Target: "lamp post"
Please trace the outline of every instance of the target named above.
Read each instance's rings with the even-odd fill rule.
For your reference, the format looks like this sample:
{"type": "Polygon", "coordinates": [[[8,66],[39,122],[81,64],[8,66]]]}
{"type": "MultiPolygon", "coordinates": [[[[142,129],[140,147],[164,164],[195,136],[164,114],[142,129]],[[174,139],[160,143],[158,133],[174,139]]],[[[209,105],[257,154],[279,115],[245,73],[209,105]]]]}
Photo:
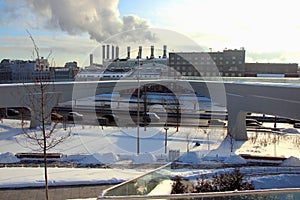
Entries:
{"type": "Polygon", "coordinates": [[[140,151],[140,131],[139,127],[140,123],[140,99],[139,101],[140,95],[140,60],[138,57],[138,67],[137,71],[138,69],[137,81],[138,85],[137,104],[138,108],[137,109],[137,155],[139,155],[140,151]]]}
{"type": "Polygon", "coordinates": [[[167,132],[169,128],[166,126],[164,127],[165,131],[165,155],[167,152],[167,132]]]}

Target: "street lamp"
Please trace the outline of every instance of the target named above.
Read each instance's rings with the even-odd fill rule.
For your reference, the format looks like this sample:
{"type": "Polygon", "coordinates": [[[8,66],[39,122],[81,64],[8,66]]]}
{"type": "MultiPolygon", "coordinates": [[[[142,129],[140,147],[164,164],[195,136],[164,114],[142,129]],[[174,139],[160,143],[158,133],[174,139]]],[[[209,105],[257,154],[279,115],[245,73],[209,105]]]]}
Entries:
{"type": "Polygon", "coordinates": [[[137,155],[139,155],[140,151],[140,131],[139,127],[140,123],[140,99],[139,101],[140,95],[140,60],[138,57],[138,66],[137,71],[138,69],[137,73],[138,72],[137,76],[138,90],[137,99],[138,97],[137,102],[138,106],[137,111],[137,155]]]}
{"type": "Polygon", "coordinates": [[[166,126],[164,127],[165,131],[165,155],[167,152],[167,132],[169,128],[166,126]]]}

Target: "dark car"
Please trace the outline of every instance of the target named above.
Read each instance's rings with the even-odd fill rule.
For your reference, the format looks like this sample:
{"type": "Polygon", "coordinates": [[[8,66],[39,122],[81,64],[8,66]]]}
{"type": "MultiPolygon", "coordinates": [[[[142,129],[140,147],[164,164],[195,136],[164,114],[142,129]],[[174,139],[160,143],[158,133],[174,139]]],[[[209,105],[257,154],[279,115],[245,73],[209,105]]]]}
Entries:
{"type": "Polygon", "coordinates": [[[160,118],[156,113],[152,112],[147,112],[145,116],[143,116],[143,121],[146,122],[150,123],[151,122],[159,122],[160,120],[160,118]]]}
{"type": "Polygon", "coordinates": [[[77,112],[69,112],[67,116],[68,120],[72,121],[75,120],[79,120],[79,121],[83,120],[83,115],[77,112]]]}
{"type": "Polygon", "coordinates": [[[218,119],[210,119],[212,120],[208,120],[208,124],[210,125],[217,126],[224,126],[227,124],[223,121],[218,119]]]}
{"type": "Polygon", "coordinates": [[[246,119],[246,126],[259,127],[263,124],[255,119],[246,119]]]}
{"type": "Polygon", "coordinates": [[[12,109],[7,109],[7,115],[10,116],[18,116],[20,113],[18,110],[12,109]]]}
{"type": "Polygon", "coordinates": [[[57,113],[51,113],[51,120],[58,121],[59,121],[63,120],[63,116],[57,113]]]}

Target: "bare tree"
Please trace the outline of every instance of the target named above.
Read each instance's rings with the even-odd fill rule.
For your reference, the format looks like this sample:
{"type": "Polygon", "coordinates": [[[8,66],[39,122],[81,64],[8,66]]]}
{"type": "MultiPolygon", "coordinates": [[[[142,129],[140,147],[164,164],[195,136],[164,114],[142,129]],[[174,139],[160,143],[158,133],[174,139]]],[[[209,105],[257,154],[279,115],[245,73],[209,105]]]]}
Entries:
{"type": "MultiPolygon", "coordinates": [[[[27,31],[34,46],[34,50],[33,54],[36,58],[35,68],[35,73],[37,73],[32,75],[33,85],[24,85],[24,89],[26,90],[27,94],[25,98],[21,100],[25,107],[29,108],[31,112],[31,121],[30,128],[26,128],[24,123],[22,120],[22,133],[24,140],[22,145],[28,147],[33,151],[42,152],[43,156],[44,171],[45,187],[45,197],[47,200],[49,199],[48,188],[48,183],[47,152],[55,147],[59,144],[66,140],[71,134],[71,130],[66,131],[62,133],[57,131],[59,125],[62,121],[51,121],[51,114],[53,106],[58,104],[59,97],[59,93],[55,92],[55,88],[53,83],[51,83],[51,78],[48,74],[50,73],[44,73],[42,60],[39,53],[39,49],[35,42],[35,41],[31,34],[27,31]]],[[[51,52],[47,58],[51,55],[51,52]]]]}

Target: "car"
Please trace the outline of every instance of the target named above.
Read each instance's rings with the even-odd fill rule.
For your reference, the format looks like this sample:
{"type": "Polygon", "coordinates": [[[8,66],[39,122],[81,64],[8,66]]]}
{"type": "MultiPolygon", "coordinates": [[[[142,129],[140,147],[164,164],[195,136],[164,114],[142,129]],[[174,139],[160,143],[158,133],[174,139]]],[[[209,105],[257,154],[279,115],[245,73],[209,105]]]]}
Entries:
{"type": "Polygon", "coordinates": [[[114,114],[105,114],[107,115],[103,115],[102,118],[106,118],[107,120],[107,122],[112,123],[116,123],[118,120],[118,116],[117,116],[114,114]]]}
{"type": "Polygon", "coordinates": [[[100,126],[104,126],[108,124],[108,119],[105,117],[97,117],[96,122],[97,120],[97,122],[100,126]]]}
{"type": "Polygon", "coordinates": [[[10,116],[18,116],[20,113],[18,110],[12,109],[7,109],[7,115],[10,116]]]}
{"type": "Polygon", "coordinates": [[[75,120],[79,120],[79,121],[83,120],[83,115],[77,112],[69,112],[67,116],[68,120],[72,121],[75,120]]]}
{"type": "Polygon", "coordinates": [[[51,113],[51,120],[53,120],[58,121],[63,120],[63,116],[57,113],[51,113]]]}
{"type": "Polygon", "coordinates": [[[219,119],[210,119],[212,120],[208,120],[208,124],[210,125],[217,126],[224,126],[227,124],[225,122],[219,119]]]}
{"type": "Polygon", "coordinates": [[[246,126],[258,126],[258,127],[262,125],[263,124],[255,119],[246,119],[246,126]]]}
{"type": "Polygon", "coordinates": [[[156,113],[152,112],[147,112],[145,116],[143,116],[144,123],[145,122],[149,122],[147,123],[154,122],[159,122],[160,120],[160,118],[156,113]]]}
{"type": "Polygon", "coordinates": [[[294,123],[294,128],[300,128],[300,123],[294,123]]]}

